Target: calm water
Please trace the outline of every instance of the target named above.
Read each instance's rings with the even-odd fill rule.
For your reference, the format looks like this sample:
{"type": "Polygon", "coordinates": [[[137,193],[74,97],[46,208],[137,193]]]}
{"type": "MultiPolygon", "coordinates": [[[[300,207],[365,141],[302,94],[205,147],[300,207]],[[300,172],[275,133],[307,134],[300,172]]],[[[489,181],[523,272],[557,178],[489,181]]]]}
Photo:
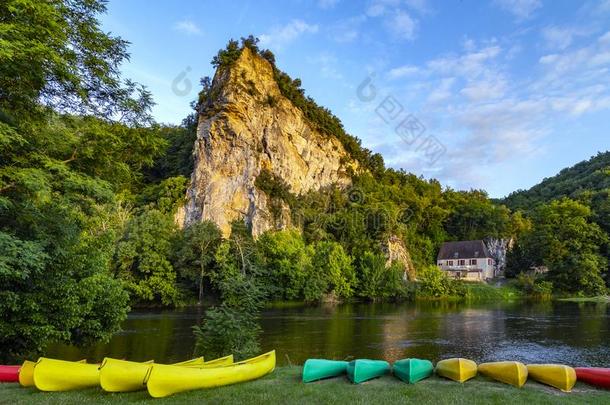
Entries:
{"type": "MultiPolygon", "coordinates": [[[[261,324],[264,331],[262,338],[262,350],[277,349],[279,364],[300,364],[309,357],[336,358],[381,358],[391,361],[407,357],[421,357],[436,361],[442,358],[459,356],[470,358],[478,362],[510,359],[526,362],[559,362],[582,366],[610,366],[610,304],[549,302],[541,303],[514,303],[470,304],[444,303],[366,304],[271,309],[264,312],[261,324]]],[[[55,345],[49,348],[48,356],[77,360],[83,358],[98,361],[107,356],[141,361],[151,359],[162,362],[178,361],[191,357],[194,342],[191,326],[201,321],[202,309],[191,308],[171,311],[132,312],[123,325],[123,331],[106,344],[80,349],[62,345],[55,345]]]]}

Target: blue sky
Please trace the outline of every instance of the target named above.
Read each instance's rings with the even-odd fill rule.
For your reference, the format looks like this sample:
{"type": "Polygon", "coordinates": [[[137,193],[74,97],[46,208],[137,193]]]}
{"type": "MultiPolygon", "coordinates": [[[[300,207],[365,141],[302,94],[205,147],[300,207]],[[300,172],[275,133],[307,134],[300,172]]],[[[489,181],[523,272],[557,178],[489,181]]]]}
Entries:
{"type": "Polygon", "coordinates": [[[387,165],[441,180],[441,184],[458,189],[480,188],[499,198],[517,189],[529,187],[567,167],[609,148],[610,128],[610,0],[572,1],[530,0],[377,0],[359,1],[337,0],[237,1],[171,1],[110,0],[107,14],[102,17],[103,28],[130,41],[131,61],[122,67],[125,75],[149,87],[157,104],[153,112],[158,122],[177,123],[190,112],[189,103],[197,97],[199,77],[213,75],[210,59],[229,39],[254,34],[276,55],[277,65],[293,77],[300,77],[308,94],[339,116],[348,132],[361,138],[364,146],[382,154],[387,165]]]}

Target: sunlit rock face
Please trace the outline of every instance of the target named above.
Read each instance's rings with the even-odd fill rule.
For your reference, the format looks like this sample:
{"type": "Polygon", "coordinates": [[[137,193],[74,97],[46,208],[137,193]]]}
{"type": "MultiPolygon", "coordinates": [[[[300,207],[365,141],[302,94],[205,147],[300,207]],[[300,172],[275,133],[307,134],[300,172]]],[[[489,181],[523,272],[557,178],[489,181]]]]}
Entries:
{"type": "Polygon", "coordinates": [[[253,235],[257,236],[269,229],[280,229],[290,225],[290,213],[285,205],[279,214],[271,215],[269,197],[255,186],[256,178],[264,168],[284,180],[296,195],[336,183],[341,186],[348,186],[351,181],[347,173],[349,167],[355,168],[356,164],[347,154],[338,139],[321,134],[309,125],[302,112],[281,94],[273,76],[273,69],[269,62],[245,48],[237,62],[228,69],[218,68],[214,78],[211,92],[214,96],[214,102],[199,115],[197,139],[194,148],[195,165],[187,195],[187,204],[175,218],[184,226],[198,221],[209,220],[216,222],[225,236],[229,235],[231,222],[237,219],[244,220],[251,226],[253,235]]]}

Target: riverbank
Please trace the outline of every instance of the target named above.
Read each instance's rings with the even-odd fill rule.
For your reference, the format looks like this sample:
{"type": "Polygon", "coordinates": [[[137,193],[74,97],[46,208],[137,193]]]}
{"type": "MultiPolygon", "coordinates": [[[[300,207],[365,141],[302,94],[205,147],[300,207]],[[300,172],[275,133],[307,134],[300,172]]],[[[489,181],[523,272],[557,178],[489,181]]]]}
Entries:
{"type": "Polygon", "coordinates": [[[576,303],[582,302],[603,303],[610,303],[610,296],[598,296],[594,297],[576,297],[560,298],[556,299],[559,301],[568,302],[578,302],[576,303]]]}
{"type": "Polygon", "coordinates": [[[145,391],[119,394],[108,394],[99,389],[92,389],[62,393],[44,393],[31,389],[20,388],[17,384],[0,384],[0,402],[16,404],[48,404],[155,403],[208,403],[221,404],[244,403],[313,403],[320,404],[343,403],[357,404],[378,403],[398,403],[413,402],[421,404],[499,404],[514,403],[543,404],[610,404],[610,391],[598,390],[579,382],[571,393],[564,393],[546,386],[530,381],[521,389],[492,381],[480,376],[463,384],[433,377],[413,385],[406,384],[390,376],[383,377],[357,386],[350,384],[344,377],[308,384],[300,383],[301,367],[279,367],[274,373],[256,381],[220,388],[188,392],[160,400],[152,400],[145,391]]]}

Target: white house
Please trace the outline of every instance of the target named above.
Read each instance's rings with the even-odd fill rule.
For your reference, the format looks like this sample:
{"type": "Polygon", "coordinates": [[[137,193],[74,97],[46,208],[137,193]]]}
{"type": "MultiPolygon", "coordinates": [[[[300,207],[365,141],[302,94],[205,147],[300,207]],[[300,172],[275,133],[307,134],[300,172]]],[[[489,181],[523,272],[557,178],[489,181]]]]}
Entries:
{"type": "Polygon", "coordinates": [[[451,276],[455,278],[478,281],[484,281],[494,277],[494,270],[495,262],[482,240],[469,241],[446,242],[442,245],[437,258],[437,265],[451,276]]]}

